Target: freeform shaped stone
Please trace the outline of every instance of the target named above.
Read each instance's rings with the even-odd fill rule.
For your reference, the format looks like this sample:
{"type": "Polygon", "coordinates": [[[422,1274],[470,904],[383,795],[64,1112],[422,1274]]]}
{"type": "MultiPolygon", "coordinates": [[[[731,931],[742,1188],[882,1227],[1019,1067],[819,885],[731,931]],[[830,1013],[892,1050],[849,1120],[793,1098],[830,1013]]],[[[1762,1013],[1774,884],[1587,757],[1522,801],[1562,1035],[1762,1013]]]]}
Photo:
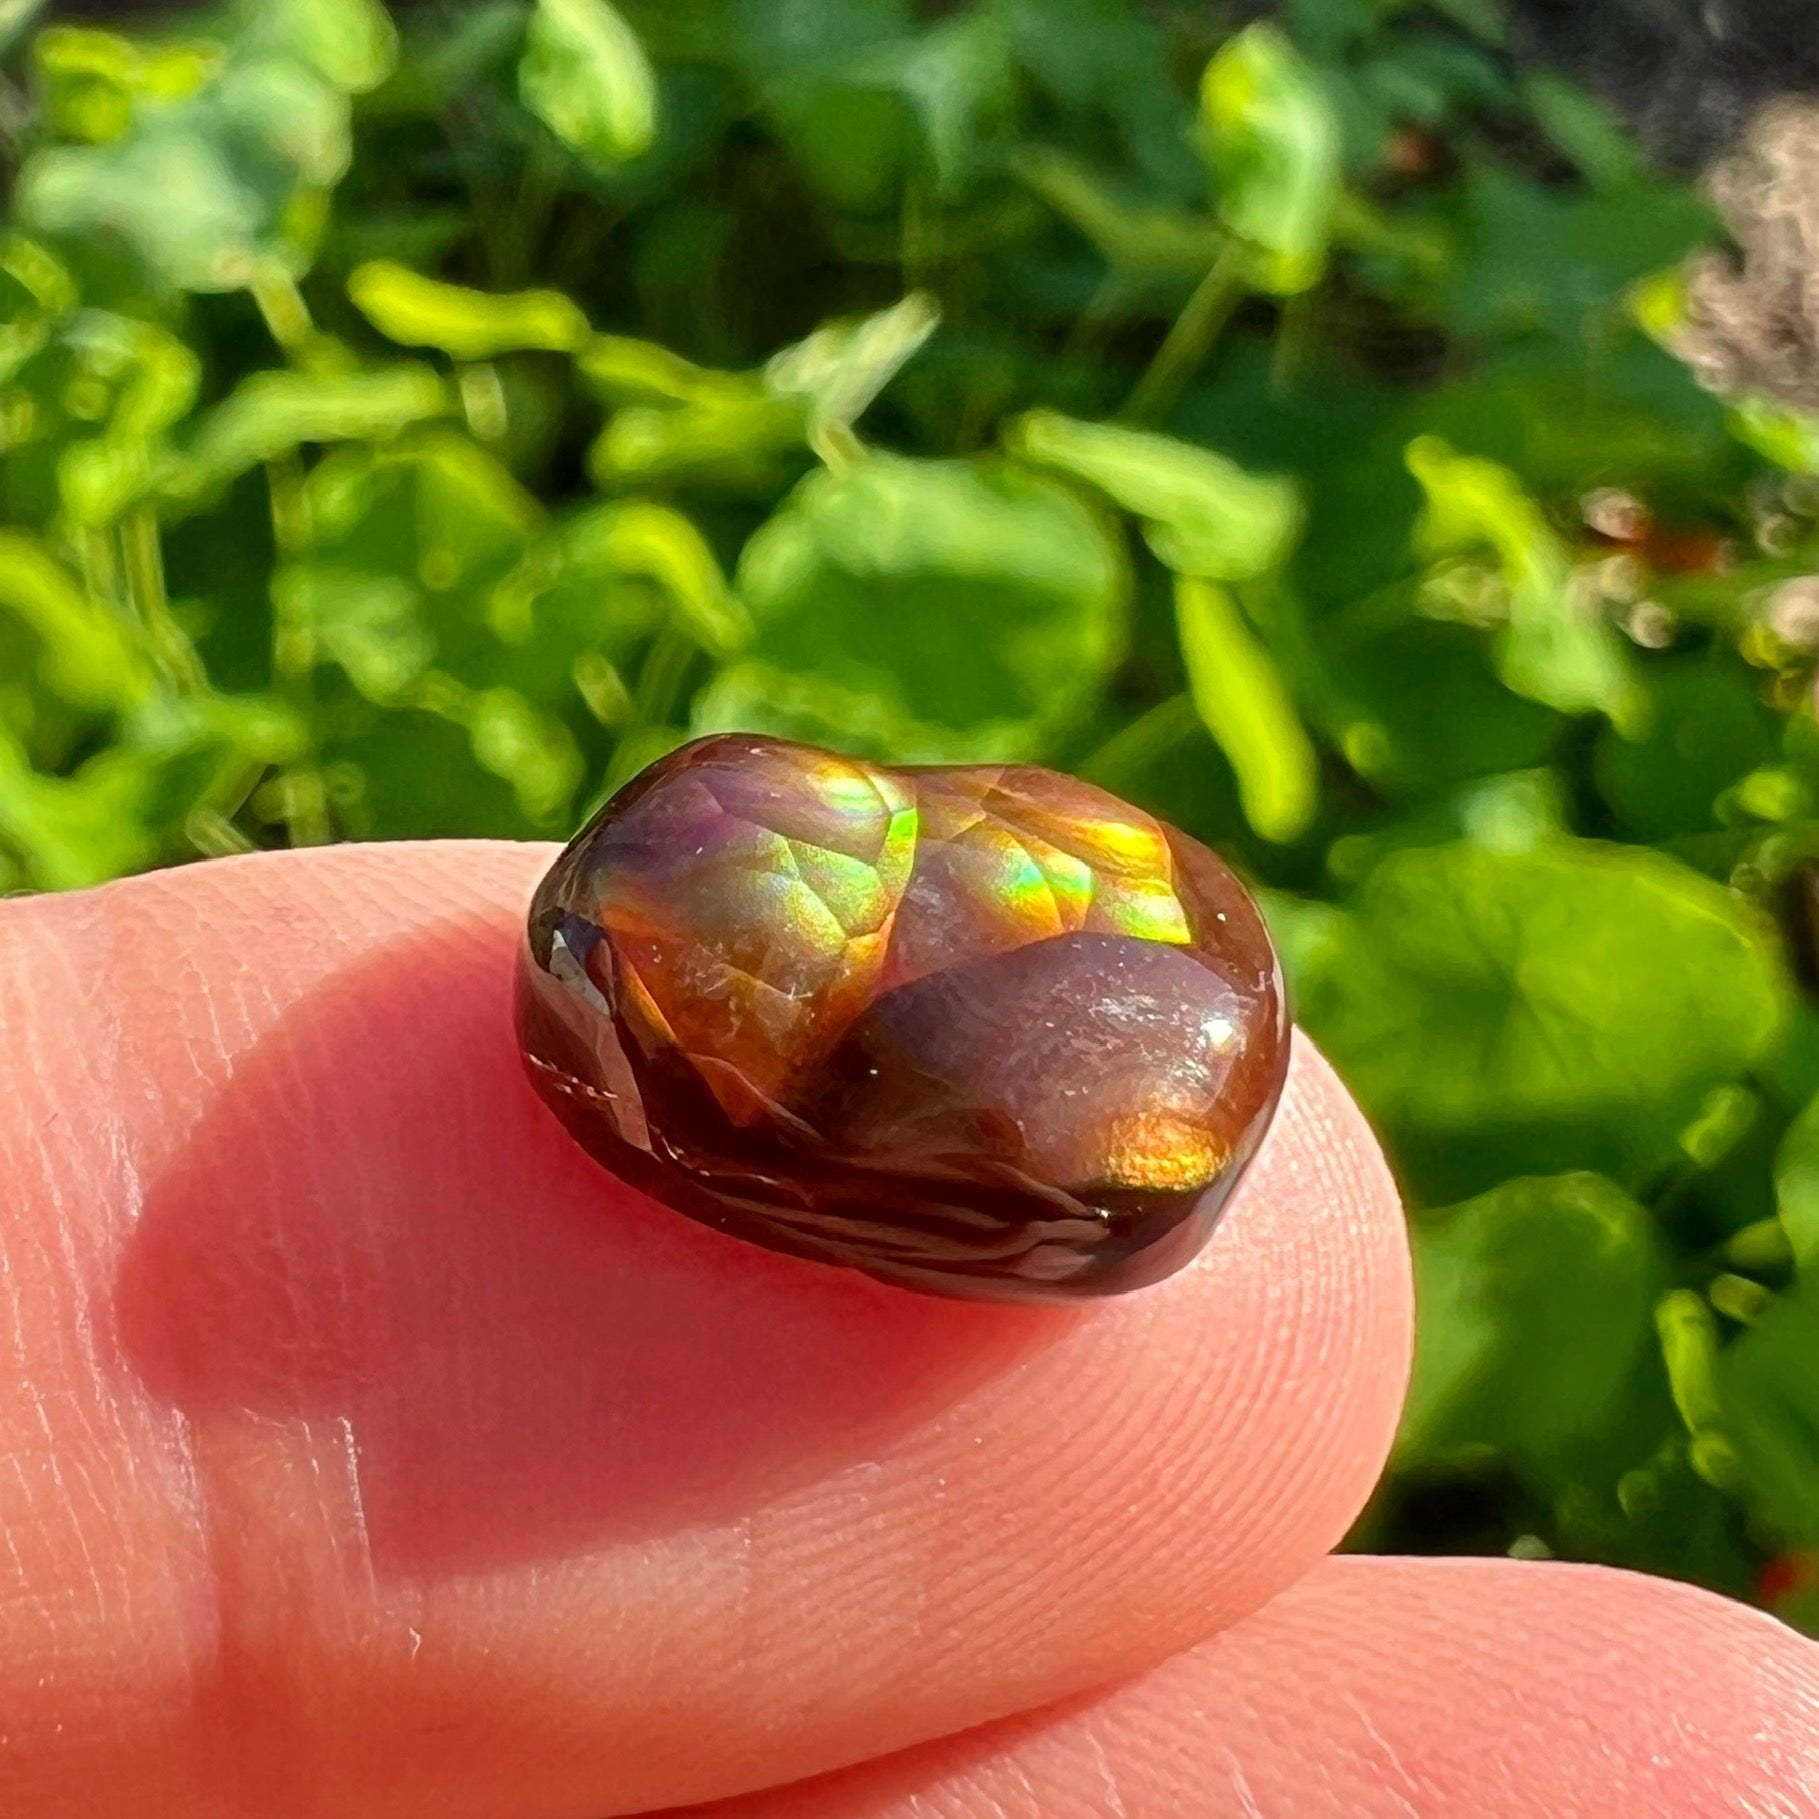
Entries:
{"type": "Polygon", "coordinates": [[[631,781],[568,847],[536,892],[519,980],[518,1027],[533,1081],[579,1142],[618,1176],[692,1218],[767,1246],[933,1292],[1010,1300],[1069,1299],[1139,1288],[1180,1268],[1200,1247],[1266,1127],[1281,1090],[1289,1046],[1279,967],[1257,909],[1232,873],[1205,847],[1091,785],[1025,765],[894,770],[757,735],[723,735],[684,746],[631,781]]]}

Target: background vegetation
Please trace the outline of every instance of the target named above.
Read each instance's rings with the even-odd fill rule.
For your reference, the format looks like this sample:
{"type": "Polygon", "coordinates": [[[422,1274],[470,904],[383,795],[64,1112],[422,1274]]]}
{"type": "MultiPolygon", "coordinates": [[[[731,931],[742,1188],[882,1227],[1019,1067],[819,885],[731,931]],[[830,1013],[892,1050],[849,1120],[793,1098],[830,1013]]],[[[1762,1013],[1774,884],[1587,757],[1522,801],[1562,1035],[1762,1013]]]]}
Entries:
{"type": "Polygon", "coordinates": [[[1806,1552],[1819,1538],[1819,1029],[1811,999],[1809,856],[1819,849],[1819,744],[1809,706],[1819,595],[1819,423],[1730,375],[1721,400],[1671,351],[1695,331],[1681,261],[1719,230],[1689,186],[1654,173],[1585,93],[1506,54],[1492,0],[1297,0],[1269,22],[1134,0],[621,0],[487,0],[386,13],[372,0],[259,0],[120,36],[0,0],[6,212],[0,238],[0,889],[58,889],[246,846],[441,834],[561,836],[612,784],[693,731],[757,726],[905,760],[1034,758],[1078,770],[1222,845],[1264,889],[1305,1022],[1364,1098],[1411,1195],[1424,1309],[1417,1379],[1393,1474],[1359,1536],[1375,1547],[1556,1553],[1645,1565],[1819,1617],[1806,1552]]]}

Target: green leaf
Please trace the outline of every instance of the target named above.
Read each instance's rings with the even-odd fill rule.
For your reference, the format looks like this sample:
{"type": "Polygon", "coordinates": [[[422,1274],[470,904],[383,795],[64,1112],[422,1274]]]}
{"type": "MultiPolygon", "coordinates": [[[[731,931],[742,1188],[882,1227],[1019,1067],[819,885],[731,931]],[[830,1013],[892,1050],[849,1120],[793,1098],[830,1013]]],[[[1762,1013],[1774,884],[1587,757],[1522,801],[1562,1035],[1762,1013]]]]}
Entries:
{"type": "Polygon", "coordinates": [[[1164,111],[1159,103],[1172,100],[1167,79],[1168,46],[1164,34],[1147,14],[1112,0],[997,0],[994,10],[1009,32],[1016,54],[1032,76],[1070,109],[1103,105],[1116,114],[1131,106],[1151,115],[1164,111]]]}
{"type": "Polygon", "coordinates": [[[32,62],[48,125],[58,138],[92,144],[108,143],[126,132],[140,103],[164,104],[192,93],[208,77],[219,58],[210,46],[180,43],[143,46],[114,33],[84,27],[54,26],[38,33],[32,43],[32,62]]]}
{"type": "Polygon", "coordinates": [[[447,382],[430,368],[418,365],[399,366],[341,377],[274,370],[253,375],[203,418],[173,479],[172,490],[185,499],[206,495],[253,467],[307,444],[380,440],[412,425],[449,412],[454,404],[447,382]]]}
{"type": "Polygon", "coordinates": [[[1594,777],[1626,835],[1650,842],[1710,831],[1718,824],[1719,798],[1749,773],[1773,761],[1780,751],[1782,727],[1764,700],[1756,677],[1734,656],[1727,662],[1716,656],[1656,659],[1647,672],[1650,710],[1638,736],[1626,738],[1612,729],[1601,732],[1594,756],[1594,777]]]}
{"type": "Polygon", "coordinates": [[[521,52],[530,8],[527,0],[469,0],[468,4],[445,16],[441,30],[434,38],[417,39],[369,108],[390,115],[432,118],[459,97],[470,94],[521,52]]]}
{"type": "Polygon", "coordinates": [[[640,155],[654,144],[657,128],[657,89],[655,76],[635,33],[608,0],[537,0],[519,70],[519,91],[524,104],[584,163],[605,169],[640,155]]]}
{"type": "Polygon", "coordinates": [[[1803,475],[1819,473],[1819,416],[1776,400],[1758,396],[1746,396],[1738,399],[1727,414],[1727,426],[1739,442],[1790,472],[1803,475]]]}
{"type": "Polygon", "coordinates": [[[0,0],[0,53],[7,51],[42,8],[45,0],[0,0]]]}
{"type": "Polygon", "coordinates": [[[1436,201],[1435,218],[1448,229],[1454,253],[1438,285],[1427,283],[1417,302],[1424,313],[1436,313],[1455,337],[1470,344],[1542,336],[1580,354],[1601,330],[1614,338],[1630,330],[1631,288],[1715,239],[1718,229],[1710,206],[1692,190],[1663,184],[1633,184],[1601,193],[1541,182],[1482,159],[1468,167],[1461,182],[1436,201]]]}
{"type": "Polygon", "coordinates": [[[1771,932],[1739,898],[1661,854],[1559,838],[1524,852],[1494,852],[1466,843],[1395,852],[1369,874],[1351,914],[1298,985],[1298,1013],[1366,1104],[1439,1181],[1481,1182],[1485,1170],[1594,1165],[1627,1181],[1678,1152],[1678,1136],[1714,1087],[1735,1080],[1764,1058],[1777,1036],[1792,990],[1771,932]]]}
{"type": "Polygon", "coordinates": [[[308,245],[299,232],[299,200],[338,181],[352,155],[347,97],[303,65],[283,58],[234,64],[192,96],[169,105],[135,111],[130,124],[106,144],[54,146],[32,155],[19,175],[15,206],[22,223],[68,242],[124,243],[164,282],[189,291],[241,289],[268,266],[299,272],[308,262],[308,245]]]}
{"type": "Polygon", "coordinates": [[[1204,214],[1149,200],[1142,192],[1114,191],[1103,178],[1059,152],[1045,148],[1021,151],[1012,164],[1013,173],[1096,247],[1109,263],[1135,278],[1162,276],[1197,282],[1219,254],[1224,240],[1216,222],[1204,214]]]}
{"type": "Polygon", "coordinates": [[[356,268],[347,279],[348,296],[380,333],[401,345],[438,348],[459,360],[482,361],[522,349],[573,353],[587,343],[592,332],[582,311],[560,292],[537,290],[498,295],[432,280],[391,261],[371,261],[356,268]]]}
{"type": "MultiPolygon", "coordinates": [[[[479,448],[452,432],[426,431],[388,450],[346,449],[318,465],[305,483],[301,505],[311,536],[302,557],[278,570],[273,592],[316,656],[341,668],[361,695],[383,707],[418,698],[409,691],[435,668],[449,673],[448,688],[467,689],[490,682],[501,652],[489,625],[489,605],[499,584],[523,559],[540,524],[538,508],[501,466],[479,448]]],[[[463,694],[448,711],[462,718],[467,711],[463,694]]]]}
{"type": "Polygon", "coordinates": [[[236,699],[205,692],[176,699],[149,699],[137,704],[120,738],[64,777],[36,771],[16,742],[0,728],[0,876],[9,853],[24,884],[43,889],[81,888],[196,851],[189,835],[192,814],[208,811],[225,786],[232,801],[240,793],[235,781],[297,754],[302,730],[291,713],[269,702],[236,699]]]}
{"type": "Polygon", "coordinates": [[[1819,1096],[1809,1102],[1786,1130],[1775,1160],[1775,1185],[1778,1213],[1801,1269],[1807,1272],[1819,1264],[1819,1096]]]}
{"type": "Polygon", "coordinates": [[[611,402],[682,405],[744,404],[764,398],[763,380],[744,374],[729,373],[703,367],[655,343],[622,336],[600,335],[592,337],[578,355],[577,365],[582,377],[611,402]]]}
{"type": "Polygon", "coordinates": [[[1474,361],[1469,373],[1416,401],[1414,414],[1422,427],[1464,452],[1503,463],[1519,472],[1531,497],[1567,499],[1607,484],[1667,504],[1723,482],[1718,476],[1741,471],[1718,399],[1690,383],[1686,365],[1651,341],[1623,332],[1612,345],[1599,347],[1594,368],[1580,352],[1547,340],[1523,341],[1474,361]]]}
{"type": "Polygon", "coordinates": [[[1507,685],[1517,693],[1567,713],[1601,712],[1622,729],[1638,727],[1644,704],[1619,634],[1609,623],[1575,603],[1570,593],[1571,563],[1566,548],[1514,474],[1492,462],[1458,453],[1436,436],[1422,436],[1408,444],[1406,463],[1426,496],[1426,507],[1417,530],[1417,549],[1431,557],[1452,557],[1487,549],[1495,558],[1506,593],[1506,624],[1497,641],[1498,667],[1507,685]]]}
{"type": "Polygon", "coordinates": [[[1695,1440],[1718,1434],[1722,1419],[1722,1406],[1718,1388],[1718,1325],[1709,1301],[1690,1289],[1676,1289],[1663,1297],[1656,1310],[1656,1326],[1671,1395],[1683,1425],[1695,1440]]]}
{"type": "Polygon", "coordinates": [[[1486,1448],[1544,1476],[1560,1475],[1563,1456],[1597,1441],[1638,1374],[1654,1357],[1654,1308],[1669,1279],[1664,1247],[1645,1210],[1606,1178],[1589,1172],[1512,1180],[1462,1205],[1416,1218],[1412,1231],[1417,1307],[1415,1362],[1397,1448],[1404,1458],[1428,1465],[1486,1448]]]}
{"type": "Polygon", "coordinates": [[[37,90],[41,94],[45,123],[56,137],[86,143],[105,143],[120,136],[130,124],[139,59],[133,44],[117,34],[81,27],[54,27],[37,34],[31,46],[37,90]]]}
{"type": "Polygon", "coordinates": [[[818,450],[840,441],[895,375],[933,333],[940,315],[933,298],[914,292],[894,306],[858,321],[826,323],[803,341],[774,356],[764,369],[765,384],[774,395],[805,398],[809,407],[808,436],[818,450]]]}
{"type": "Polygon", "coordinates": [[[1509,41],[1509,21],[1499,0],[1432,0],[1433,10],[1440,15],[1455,22],[1460,28],[1490,45],[1501,46],[1509,41]]]}
{"type": "MultiPolygon", "coordinates": [[[[753,657],[845,700],[868,699],[880,704],[872,723],[916,728],[916,746],[896,755],[930,761],[1027,757],[1080,718],[1097,696],[1122,651],[1127,578],[1119,546],[1104,524],[1061,485],[998,462],[939,462],[873,454],[848,471],[812,474],[749,540],[735,582],[757,625],[753,657]]],[[[853,744],[849,729],[836,722],[822,728],[824,741],[853,744]]],[[[769,726],[761,701],[747,698],[753,731],[769,726]]]]}
{"type": "Polygon", "coordinates": [[[85,371],[110,389],[110,404],[97,435],[71,437],[57,459],[58,490],[71,521],[94,526],[111,523],[154,487],[171,465],[167,433],[190,411],[201,385],[200,361],[178,338],[152,324],[94,309],[72,315],[61,329],[60,342],[85,371]]]}
{"type": "Polygon", "coordinates": [[[1305,831],[1317,807],[1318,761],[1286,686],[1270,654],[1248,626],[1234,597],[1219,584],[1184,575],[1175,582],[1177,625],[1192,698],[1199,717],[1234,768],[1247,821],[1264,838],[1277,842],[1292,841],[1305,831]]]}
{"type": "Polygon", "coordinates": [[[360,838],[524,837],[557,832],[568,822],[570,803],[538,823],[526,813],[524,793],[500,770],[517,768],[515,753],[531,752],[533,778],[537,771],[537,731],[527,727],[528,739],[514,738],[510,707],[480,720],[486,762],[476,748],[475,691],[438,676],[422,685],[429,701],[400,703],[356,722],[343,719],[323,746],[323,756],[336,783],[338,818],[360,838]]]}
{"type": "Polygon", "coordinates": [[[80,298],[70,271],[43,246],[23,236],[10,232],[0,233],[0,270],[23,291],[34,312],[50,317],[59,316],[74,308],[80,298]]]}
{"type": "Polygon", "coordinates": [[[1299,494],[1292,480],[1252,475],[1222,455],[1163,435],[1077,421],[1043,409],[1015,418],[1005,431],[1006,446],[1020,459],[1083,479],[1144,521],[1144,535],[1158,558],[1177,573],[1223,581],[1249,580],[1277,566],[1290,550],[1302,522],[1299,494]]]}
{"type": "Polygon", "coordinates": [[[713,479],[767,493],[773,491],[784,468],[781,457],[802,452],[808,428],[808,414],[801,399],[772,398],[755,389],[740,399],[674,407],[628,406],[614,413],[588,452],[588,471],[598,486],[610,489],[684,479],[713,479]]]}
{"type": "Polygon", "coordinates": [[[402,701],[408,689],[429,671],[438,652],[435,637],[423,617],[418,589],[407,578],[322,562],[299,562],[281,569],[272,579],[273,600],[287,624],[306,629],[310,648],[320,659],[338,666],[361,695],[378,704],[402,701]]]}
{"type": "MultiPolygon", "coordinates": [[[[695,526],[678,512],[651,502],[608,503],[583,511],[534,548],[497,590],[491,611],[495,628],[509,641],[521,641],[537,633],[547,638],[551,630],[539,606],[554,591],[575,591],[583,607],[606,608],[613,584],[632,579],[647,581],[659,590],[677,620],[710,656],[728,657],[748,642],[753,628],[743,603],[730,590],[716,558],[695,526]]],[[[577,631],[579,614],[566,621],[577,631]]],[[[648,621],[641,614],[636,624],[641,631],[648,621]]]]}
{"type": "Polygon", "coordinates": [[[1647,171],[1638,149],[1611,112],[1591,94],[1552,72],[1539,71],[1525,79],[1522,93],[1550,142],[1577,167],[1595,190],[1618,191],[1643,182],[1647,171]]]}
{"type": "Polygon", "coordinates": [[[1316,634],[1321,662],[1309,709],[1348,764],[1377,790],[1408,801],[1431,799],[1475,778],[1519,771],[1543,761],[1557,742],[1562,722],[1554,713],[1509,691],[1496,677],[1484,638],[1472,627],[1411,618],[1354,638],[1323,626],[1316,634]],[[1446,715],[1435,714],[1436,701],[1449,703],[1446,715]]]}
{"type": "Polygon", "coordinates": [[[909,22],[905,0],[823,0],[807,8],[791,0],[742,0],[729,21],[736,31],[746,60],[762,76],[781,79],[794,71],[848,66],[885,51],[900,40],[909,22]]]}
{"type": "Polygon", "coordinates": [[[351,93],[364,93],[377,87],[391,75],[397,63],[399,45],[396,27],[381,0],[241,0],[242,29],[248,43],[293,56],[310,65],[338,87],[351,93]]]}
{"type": "Polygon", "coordinates": [[[938,188],[949,196],[959,194],[995,137],[993,130],[1013,106],[1019,92],[1003,21],[989,9],[980,9],[943,21],[883,61],[887,72],[919,121],[938,188]]]}
{"type": "Polygon", "coordinates": [[[918,761],[952,761],[960,747],[953,728],[918,718],[895,697],[870,686],[851,687],[822,675],[792,672],[759,658],[744,658],[722,667],[696,699],[691,730],[696,733],[733,730],[762,730],[779,737],[811,743],[834,743],[845,750],[918,761]]]}
{"type": "Polygon", "coordinates": [[[761,374],[733,373],[702,367],[652,343],[624,337],[596,336],[577,357],[580,374],[598,391],[619,406],[588,453],[589,474],[606,489],[680,478],[705,478],[768,491],[776,486],[783,471],[779,456],[799,453],[811,431],[812,398],[772,387],[761,374]]]}
{"type": "Polygon", "coordinates": [[[141,699],[150,687],[152,673],[145,653],[124,623],[88,597],[46,548],[24,533],[0,530],[0,611],[14,614],[35,636],[41,646],[41,665],[46,687],[70,705],[97,710],[127,708],[141,699]]]}
{"type": "Polygon", "coordinates": [[[33,769],[19,745],[0,728],[0,853],[11,854],[16,872],[29,887],[54,890],[83,888],[147,866],[158,857],[158,839],[141,814],[145,782],[141,766],[121,750],[103,752],[72,778],[44,776],[33,769]]]}
{"type": "Polygon", "coordinates": [[[483,769],[509,782],[527,819],[537,826],[562,821],[582,777],[582,762],[573,740],[559,719],[544,713],[512,689],[496,687],[482,691],[467,703],[464,717],[476,761],[483,769]]]}
{"type": "Polygon", "coordinates": [[[778,131],[786,141],[793,163],[831,208],[861,216],[889,209],[920,150],[918,124],[909,99],[884,73],[854,80],[844,71],[839,78],[807,76],[781,86],[771,104],[778,131]]]}
{"type": "MultiPolygon", "coordinates": [[[[0,366],[11,343],[13,432],[14,458],[9,476],[13,507],[26,519],[60,507],[68,528],[107,526],[152,489],[171,463],[168,432],[190,409],[201,385],[201,363],[177,336],[150,322],[100,309],[46,311],[35,297],[0,334],[0,366]]],[[[18,241],[0,252],[0,266],[8,275],[49,280],[55,262],[34,273],[31,242],[18,241]]]]}
{"type": "Polygon", "coordinates": [[[1215,174],[1219,212],[1230,229],[1264,254],[1257,276],[1266,289],[1289,295],[1312,287],[1323,273],[1340,186],[1341,132],[1337,115],[1313,73],[1286,38],[1271,25],[1252,25],[1226,43],[1207,65],[1200,89],[1201,138],[1215,174]]]}
{"type": "Polygon", "coordinates": [[[1717,1353],[1715,1376],[1721,1434],[1733,1459],[1746,1498],[1758,1522],[1783,1539],[1809,1545],[1819,1543],[1819,1370],[1819,1303],[1810,1284],[1804,1282],[1794,1293],[1781,1297],[1734,1342],[1717,1353]]]}

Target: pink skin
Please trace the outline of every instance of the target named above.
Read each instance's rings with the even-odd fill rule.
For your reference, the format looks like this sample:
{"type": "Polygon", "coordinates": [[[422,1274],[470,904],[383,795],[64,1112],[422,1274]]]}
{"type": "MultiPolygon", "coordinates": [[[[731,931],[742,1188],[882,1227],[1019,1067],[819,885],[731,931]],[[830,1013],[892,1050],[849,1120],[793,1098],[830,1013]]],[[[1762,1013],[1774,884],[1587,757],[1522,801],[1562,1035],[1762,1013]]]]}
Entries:
{"type": "Polygon", "coordinates": [[[0,1049],[14,1069],[0,1130],[0,1813],[267,1819],[588,1819],[713,1798],[751,1815],[1178,1815],[1252,1810],[1285,1814],[1819,1811],[1812,1723],[1819,1653],[1768,1621],[1671,1587],[1583,1569],[1321,1560],[1380,1470],[1407,1373],[1409,1267],[1393,1188],[1364,1126],[1322,1061],[1302,1043],[1273,1133],[1207,1252],[1162,1288],[1075,1312],[939,1303],[731,1242],[617,1188],[569,1143],[521,1077],[508,1010],[521,913],[549,849],[455,844],[337,851],[203,865],[86,895],[0,905],[0,1049]],[[749,1791],[833,1771],[842,1779],[762,1797],[749,1791]]]}
{"type": "Polygon", "coordinates": [[[694,1819],[1228,1819],[1594,1819],[1706,1819],[1719,1814],[1801,1816],[1819,1812],[1819,1678],[1813,1645],[1764,1615],[1681,1585],[1593,1568],[1481,1560],[1335,1559],[1323,1563],[1251,1619],[1122,1686],[801,1785],[695,1810],[694,1819]]]}

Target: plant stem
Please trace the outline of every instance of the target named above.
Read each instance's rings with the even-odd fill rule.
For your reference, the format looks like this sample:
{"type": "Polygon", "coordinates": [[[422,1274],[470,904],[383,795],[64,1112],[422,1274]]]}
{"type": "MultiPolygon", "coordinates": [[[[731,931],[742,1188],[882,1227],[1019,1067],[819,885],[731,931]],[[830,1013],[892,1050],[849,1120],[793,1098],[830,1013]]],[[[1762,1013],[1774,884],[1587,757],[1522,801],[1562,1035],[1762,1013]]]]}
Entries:
{"type": "Polygon", "coordinates": [[[1126,785],[1141,773],[1145,766],[1192,735],[1201,725],[1190,696],[1184,691],[1159,702],[1099,745],[1075,767],[1081,776],[1111,789],[1126,785]]]}
{"type": "MultiPolygon", "coordinates": [[[[326,792],[317,766],[318,756],[312,711],[315,652],[314,631],[287,590],[272,588],[272,669],[275,688],[311,730],[308,752],[278,775],[276,798],[292,846],[325,844],[332,835],[326,792]]],[[[274,545],[280,567],[296,558],[307,544],[309,529],[301,460],[294,452],[266,462],[274,545]]]]}
{"type": "Polygon", "coordinates": [[[696,646],[690,638],[673,626],[668,626],[658,633],[649,650],[637,683],[634,698],[635,723],[646,726],[666,724],[679,702],[688,673],[696,655],[696,646]]]}
{"type": "Polygon", "coordinates": [[[1246,250],[1235,240],[1228,240],[1214,259],[1127,400],[1120,415],[1128,423],[1152,422],[1171,406],[1183,386],[1206,359],[1231,314],[1246,292],[1246,250]]]}
{"type": "Polygon", "coordinates": [[[514,288],[524,283],[536,266],[536,258],[561,189],[562,155],[547,135],[535,135],[526,149],[516,191],[497,230],[492,249],[494,281],[503,288],[514,288]]]}
{"type": "Polygon", "coordinates": [[[268,331],[282,352],[295,359],[314,334],[314,324],[307,305],[294,279],[276,263],[268,263],[253,275],[248,287],[268,331]]]}
{"type": "Polygon", "coordinates": [[[180,692],[190,694],[206,691],[207,679],[196,650],[170,612],[158,524],[152,509],[142,504],[130,509],[119,526],[126,592],[157,657],[180,692]]]}

